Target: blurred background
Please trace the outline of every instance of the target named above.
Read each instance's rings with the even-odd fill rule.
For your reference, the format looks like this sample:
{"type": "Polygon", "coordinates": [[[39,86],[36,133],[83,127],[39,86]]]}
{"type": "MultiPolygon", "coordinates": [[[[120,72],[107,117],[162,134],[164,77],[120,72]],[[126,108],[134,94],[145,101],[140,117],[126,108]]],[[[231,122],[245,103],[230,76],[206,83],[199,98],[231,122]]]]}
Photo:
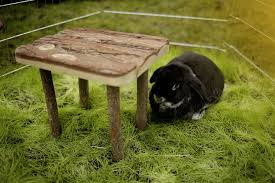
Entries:
{"type": "Polygon", "coordinates": [[[274,56],[275,40],[275,25],[271,22],[274,20],[275,2],[271,0],[202,0],[198,1],[178,0],[171,1],[163,0],[127,0],[118,1],[110,0],[96,0],[84,1],[62,0],[27,0],[23,1],[9,0],[0,0],[0,7],[0,75],[20,66],[15,63],[14,50],[17,46],[28,43],[42,36],[55,33],[66,28],[79,27],[101,28],[119,31],[142,33],[153,35],[162,36],[169,38],[171,42],[181,42],[186,48],[200,46],[212,47],[229,51],[233,51],[232,54],[236,54],[252,62],[266,73],[271,78],[275,78],[274,56]],[[131,15],[123,14],[115,14],[108,12],[103,12],[103,10],[107,10],[148,13],[167,15],[185,16],[184,17],[150,16],[131,15]],[[93,16],[88,14],[99,11],[101,12],[93,16]],[[41,30],[35,30],[41,28],[41,30]]]}

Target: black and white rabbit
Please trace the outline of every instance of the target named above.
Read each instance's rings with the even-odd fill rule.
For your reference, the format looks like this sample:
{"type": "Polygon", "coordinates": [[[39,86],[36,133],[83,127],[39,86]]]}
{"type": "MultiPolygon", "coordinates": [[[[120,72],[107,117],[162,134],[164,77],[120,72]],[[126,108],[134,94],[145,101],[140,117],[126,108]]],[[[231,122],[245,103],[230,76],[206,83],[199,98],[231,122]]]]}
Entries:
{"type": "Polygon", "coordinates": [[[166,65],[159,68],[155,71],[150,79],[150,83],[154,83],[151,89],[149,97],[152,111],[157,117],[167,119],[180,117],[197,120],[203,117],[206,108],[212,104],[217,102],[223,93],[224,85],[224,77],[220,69],[207,57],[191,52],[189,52],[175,58],[166,65]]]}

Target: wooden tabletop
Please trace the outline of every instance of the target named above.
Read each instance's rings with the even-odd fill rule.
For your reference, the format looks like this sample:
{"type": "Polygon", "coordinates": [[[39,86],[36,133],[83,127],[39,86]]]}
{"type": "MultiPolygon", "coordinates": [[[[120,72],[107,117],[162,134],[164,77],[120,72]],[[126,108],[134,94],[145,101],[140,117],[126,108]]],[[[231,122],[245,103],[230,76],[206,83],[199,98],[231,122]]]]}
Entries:
{"type": "Polygon", "coordinates": [[[149,68],[153,61],[168,51],[168,40],[165,38],[139,34],[127,33],[103,30],[87,29],[75,29],[71,30],[65,30],[55,35],[47,36],[39,39],[30,44],[21,46],[16,49],[16,60],[20,63],[36,66],[43,69],[70,74],[86,79],[98,80],[104,83],[116,86],[127,83],[140,75],[149,68]]]}

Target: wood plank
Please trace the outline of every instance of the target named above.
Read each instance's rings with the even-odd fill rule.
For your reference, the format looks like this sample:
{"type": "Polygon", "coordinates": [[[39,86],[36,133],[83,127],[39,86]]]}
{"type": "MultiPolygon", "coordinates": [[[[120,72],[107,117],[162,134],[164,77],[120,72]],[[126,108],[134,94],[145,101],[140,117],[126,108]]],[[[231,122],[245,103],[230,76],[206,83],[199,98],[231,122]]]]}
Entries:
{"type": "Polygon", "coordinates": [[[108,76],[122,76],[136,69],[137,70],[147,62],[150,57],[158,55],[161,49],[168,44],[168,40],[160,37],[111,31],[88,29],[75,29],[73,30],[66,30],[52,36],[47,36],[40,39],[31,44],[22,46],[16,49],[16,57],[22,60],[29,60],[41,63],[45,63],[85,72],[108,76]]]}
{"type": "MultiPolygon", "coordinates": [[[[99,54],[84,54],[78,53],[74,51],[67,51],[61,48],[56,47],[53,49],[47,51],[41,50],[41,47],[30,45],[26,45],[28,46],[23,46],[18,48],[16,53],[16,57],[25,59],[30,60],[37,61],[54,65],[63,66],[72,69],[94,73],[104,75],[109,75],[114,76],[123,75],[135,69],[137,66],[133,63],[125,63],[117,61],[112,55],[108,56],[103,56],[99,54]]],[[[44,46],[51,46],[46,44],[44,46]]]]}
{"type": "Polygon", "coordinates": [[[89,72],[78,70],[73,67],[65,67],[61,65],[52,64],[48,62],[41,62],[38,60],[23,59],[23,58],[16,57],[16,61],[19,63],[30,65],[40,68],[53,71],[54,72],[62,74],[67,74],[81,78],[89,80],[97,81],[97,82],[112,86],[120,86],[128,84],[139,76],[148,69],[153,62],[168,52],[169,48],[169,46],[164,46],[157,55],[152,55],[152,56],[148,58],[147,62],[140,67],[141,68],[136,68],[125,75],[119,76],[102,75],[91,72],[89,72]]]}
{"type": "Polygon", "coordinates": [[[158,48],[164,44],[162,43],[168,43],[168,40],[165,38],[140,34],[130,33],[111,31],[104,30],[88,29],[76,29],[74,30],[66,30],[62,32],[60,32],[58,36],[62,35],[67,36],[73,36],[76,38],[82,38],[86,40],[88,40],[96,42],[104,43],[116,45],[121,44],[126,46],[126,47],[130,46],[135,47],[141,49],[149,50],[152,49],[160,49],[158,48]]]}

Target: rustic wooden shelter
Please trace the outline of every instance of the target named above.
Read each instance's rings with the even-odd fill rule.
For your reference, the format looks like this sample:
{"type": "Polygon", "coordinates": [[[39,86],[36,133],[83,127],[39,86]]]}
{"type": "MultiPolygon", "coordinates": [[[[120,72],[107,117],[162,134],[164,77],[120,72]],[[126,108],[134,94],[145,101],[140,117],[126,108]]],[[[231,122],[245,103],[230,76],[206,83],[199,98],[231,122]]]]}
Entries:
{"type": "Polygon", "coordinates": [[[51,71],[68,74],[79,77],[80,103],[83,108],[90,109],[89,96],[88,80],[98,81],[107,85],[107,94],[109,107],[110,129],[113,156],[113,160],[117,161],[123,158],[122,144],[121,139],[120,112],[120,102],[119,87],[137,79],[137,104],[136,125],[138,129],[144,129],[147,124],[147,113],[146,113],[148,97],[148,69],[153,62],[168,51],[168,40],[165,38],[145,35],[93,29],[75,29],[71,30],[65,30],[55,35],[47,36],[39,39],[30,44],[21,46],[16,49],[16,58],[17,62],[34,66],[39,68],[45,94],[49,118],[53,136],[58,137],[61,132],[61,126],[58,119],[58,112],[54,88],[51,71]]]}

